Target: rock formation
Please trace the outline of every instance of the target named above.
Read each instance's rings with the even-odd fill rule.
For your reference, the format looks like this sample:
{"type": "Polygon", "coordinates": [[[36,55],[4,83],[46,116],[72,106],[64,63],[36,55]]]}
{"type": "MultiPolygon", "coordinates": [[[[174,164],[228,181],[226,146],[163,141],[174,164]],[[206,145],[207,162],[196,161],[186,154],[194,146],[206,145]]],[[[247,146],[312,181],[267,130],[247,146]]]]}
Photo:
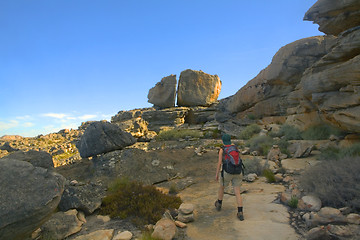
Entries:
{"type": "Polygon", "coordinates": [[[176,93],[176,86],[177,84],[176,75],[171,75],[167,77],[165,77],[152,88],[149,90],[148,97],[148,102],[152,103],[155,107],[164,108],[174,107],[175,105],[176,93]]]}
{"type": "Polygon", "coordinates": [[[360,14],[359,1],[328,1],[320,0],[306,13],[305,20],[312,20],[320,25],[320,30],[337,36],[327,35],[302,39],[282,47],[275,55],[270,65],[244,86],[233,96],[223,102],[225,109],[238,116],[237,118],[244,119],[250,115],[260,118],[278,116],[286,116],[286,122],[302,129],[325,122],[349,132],[360,132],[360,92],[360,14]]]}
{"type": "Polygon", "coordinates": [[[215,102],[216,102],[221,90],[222,83],[217,75],[212,75],[205,73],[201,71],[196,71],[188,69],[182,72],[181,73],[178,86],[177,105],[186,107],[197,106],[208,106],[215,102]]]}
{"type": "Polygon", "coordinates": [[[40,167],[52,170],[54,167],[52,157],[49,153],[42,151],[41,151],[30,150],[26,152],[20,151],[16,151],[2,158],[3,159],[10,159],[14,160],[25,161],[30,163],[35,167],[40,167]]]}
{"type": "Polygon", "coordinates": [[[35,167],[28,162],[11,159],[2,159],[0,162],[0,239],[24,239],[43,224],[51,215],[56,208],[60,200],[64,187],[65,178],[56,173],[40,167],[35,167]]]}
{"type": "Polygon", "coordinates": [[[319,31],[323,32],[326,34],[337,35],[346,30],[360,25],[360,2],[357,0],[346,0],[342,1],[334,0],[319,0],[305,13],[304,20],[312,21],[317,24],[319,24],[319,31]]]}
{"type": "Polygon", "coordinates": [[[86,129],[84,133],[81,137],[79,143],[77,144],[81,157],[85,158],[86,157],[95,156],[98,154],[106,153],[112,151],[122,149],[126,146],[132,145],[136,142],[135,138],[129,133],[122,131],[117,125],[104,121],[100,121],[91,123],[86,129]]]}

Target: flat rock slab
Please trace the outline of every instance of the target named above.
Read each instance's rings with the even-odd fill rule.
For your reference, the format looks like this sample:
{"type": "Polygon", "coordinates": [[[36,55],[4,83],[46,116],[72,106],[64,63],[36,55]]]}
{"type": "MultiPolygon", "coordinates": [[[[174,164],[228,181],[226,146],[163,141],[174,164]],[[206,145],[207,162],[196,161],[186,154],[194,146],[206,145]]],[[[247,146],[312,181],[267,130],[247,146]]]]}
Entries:
{"type": "Polygon", "coordinates": [[[216,240],[221,239],[225,240],[242,239],[251,239],[255,240],[268,239],[291,240],[300,239],[300,237],[290,225],[289,214],[286,207],[280,204],[274,203],[278,193],[284,191],[284,187],[281,185],[270,184],[266,183],[264,178],[262,178],[252,183],[244,183],[242,187],[247,189],[246,193],[242,194],[244,206],[244,221],[239,221],[236,217],[237,207],[235,201],[235,196],[225,194],[222,206],[222,210],[219,212],[214,208],[214,203],[217,198],[218,183],[214,181],[208,182],[203,182],[191,186],[180,193],[180,197],[186,202],[193,203],[195,207],[195,221],[189,224],[188,223],[187,234],[191,239],[203,240],[216,240]]]}
{"type": "Polygon", "coordinates": [[[312,166],[316,165],[319,161],[314,157],[310,157],[308,158],[291,158],[282,160],[281,163],[282,167],[287,171],[298,171],[303,170],[311,166],[312,166]]]}

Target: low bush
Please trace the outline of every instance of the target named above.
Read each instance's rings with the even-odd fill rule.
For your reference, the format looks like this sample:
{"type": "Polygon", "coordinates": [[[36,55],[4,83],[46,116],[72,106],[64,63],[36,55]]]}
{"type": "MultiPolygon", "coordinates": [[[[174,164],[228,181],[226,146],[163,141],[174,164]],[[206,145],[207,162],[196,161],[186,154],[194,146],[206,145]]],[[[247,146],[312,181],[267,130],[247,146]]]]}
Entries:
{"type": "Polygon", "coordinates": [[[274,144],[274,140],[269,136],[255,136],[248,141],[246,145],[250,147],[250,151],[258,151],[260,155],[266,156],[268,152],[274,144]]]}
{"type": "Polygon", "coordinates": [[[183,138],[202,138],[203,136],[203,132],[199,130],[185,129],[172,129],[170,130],[166,130],[160,131],[157,137],[157,140],[161,140],[165,141],[170,140],[177,140],[183,138]]]}
{"type": "Polygon", "coordinates": [[[260,162],[260,159],[258,158],[254,158],[252,159],[245,159],[244,158],[243,163],[245,167],[244,173],[245,175],[251,173],[256,173],[259,177],[262,174],[263,168],[260,162]]]}
{"type": "Polygon", "coordinates": [[[213,129],[215,130],[206,130],[204,134],[204,138],[218,139],[221,138],[221,131],[217,129],[213,129]]]}
{"type": "Polygon", "coordinates": [[[254,136],[256,134],[260,132],[261,130],[260,126],[259,126],[256,124],[252,124],[245,127],[245,129],[241,131],[239,136],[237,136],[241,139],[243,139],[247,140],[254,136]]]}
{"type": "Polygon", "coordinates": [[[296,196],[292,196],[288,203],[288,206],[292,208],[296,209],[298,205],[298,198],[296,196]]]}
{"type": "Polygon", "coordinates": [[[125,178],[115,180],[109,187],[107,196],[102,201],[101,213],[108,215],[113,218],[118,217],[131,219],[136,224],[140,226],[147,224],[154,224],[161,218],[166,209],[177,209],[181,203],[181,199],[178,197],[164,194],[159,191],[153,186],[145,186],[138,182],[129,180],[125,178]]]}
{"type": "Polygon", "coordinates": [[[290,140],[298,140],[302,139],[301,135],[301,131],[297,128],[293,126],[286,124],[285,124],[281,126],[278,132],[270,132],[270,136],[275,137],[279,137],[285,140],[285,141],[290,140]]]}
{"type": "Polygon", "coordinates": [[[305,191],[307,192],[316,194],[321,200],[324,206],[328,206],[338,208],[345,207],[349,207],[358,212],[360,211],[360,156],[356,157],[347,157],[342,159],[336,160],[323,161],[320,163],[306,170],[302,175],[300,179],[300,184],[305,191]]]}
{"type": "Polygon", "coordinates": [[[317,158],[320,160],[335,160],[347,157],[351,157],[360,156],[360,143],[356,143],[349,147],[343,148],[339,148],[331,146],[322,150],[321,149],[321,154],[319,154],[317,158]]]}
{"type": "Polygon", "coordinates": [[[326,124],[322,124],[320,125],[315,125],[310,127],[304,131],[301,135],[304,140],[323,140],[330,139],[328,138],[332,135],[338,136],[341,135],[342,132],[340,130],[326,124]]]}
{"type": "Polygon", "coordinates": [[[273,183],[276,182],[275,175],[270,169],[264,169],[262,175],[266,178],[269,183],[273,183]]]}

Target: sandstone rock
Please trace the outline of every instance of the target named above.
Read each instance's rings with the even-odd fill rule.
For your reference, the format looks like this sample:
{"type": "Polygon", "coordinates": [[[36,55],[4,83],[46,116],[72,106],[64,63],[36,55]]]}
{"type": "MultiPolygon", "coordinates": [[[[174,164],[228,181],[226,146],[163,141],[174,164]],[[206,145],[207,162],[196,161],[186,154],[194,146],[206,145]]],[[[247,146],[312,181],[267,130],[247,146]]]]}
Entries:
{"type": "Polygon", "coordinates": [[[175,108],[170,108],[158,110],[152,110],[144,111],[142,115],[142,118],[149,123],[148,125],[148,129],[152,131],[159,132],[161,127],[166,126],[174,127],[179,126],[185,123],[185,118],[189,110],[189,108],[183,107],[177,107],[175,108]]]}
{"type": "Polygon", "coordinates": [[[81,157],[86,158],[84,157],[96,156],[94,155],[110,152],[116,150],[122,149],[127,146],[134,144],[137,141],[130,135],[132,134],[122,131],[117,125],[106,122],[99,122],[92,122],[86,129],[84,133],[81,137],[80,142],[77,144],[81,157]]]}
{"type": "Polygon", "coordinates": [[[128,231],[124,231],[122,232],[118,232],[114,237],[112,240],[131,240],[133,236],[134,235],[130,232],[128,231]]]}
{"type": "Polygon", "coordinates": [[[323,240],[329,239],[326,229],[322,226],[313,228],[311,230],[310,229],[306,235],[306,239],[309,240],[318,240],[325,239],[323,240]]]}
{"type": "Polygon", "coordinates": [[[352,213],[348,215],[347,214],[347,218],[346,216],[348,223],[355,224],[359,225],[360,223],[360,215],[358,214],[352,213]]]}
{"type": "Polygon", "coordinates": [[[325,225],[323,224],[336,223],[346,223],[347,221],[346,217],[345,216],[341,214],[340,210],[334,208],[328,207],[324,207],[323,209],[322,207],[318,213],[311,214],[310,220],[309,223],[313,226],[319,225],[320,224],[325,225]]]}
{"type": "Polygon", "coordinates": [[[82,185],[70,186],[72,185],[67,186],[64,191],[60,202],[58,207],[62,211],[66,211],[72,209],[76,209],[82,211],[88,215],[92,213],[101,206],[102,199],[105,195],[105,190],[102,186],[93,184],[89,183],[91,184],[82,185]]]}
{"type": "Polygon", "coordinates": [[[41,226],[57,207],[64,189],[65,178],[57,173],[39,167],[35,167],[28,162],[8,159],[4,159],[0,161],[0,235],[2,239],[24,239],[41,226]]]}
{"type": "Polygon", "coordinates": [[[357,0],[347,0],[343,1],[331,0],[319,0],[305,13],[304,20],[312,21],[317,24],[319,24],[319,30],[327,34],[337,35],[342,32],[346,30],[360,25],[360,2],[357,0]]]}
{"type": "Polygon", "coordinates": [[[302,197],[302,201],[304,202],[305,207],[306,208],[302,210],[315,211],[319,211],[321,208],[322,204],[321,200],[317,197],[312,195],[307,195],[302,197]]]}
{"type": "Polygon", "coordinates": [[[175,225],[178,227],[182,228],[186,228],[188,226],[184,223],[179,221],[175,221],[175,225]]]}
{"type": "Polygon", "coordinates": [[[273,161],[279,165],[280,163],[281,150],[280,149],[278,145],[273,145],[269,152],[267,156],[267,160],[272,161],[273,161]]]}
{"type": "Polygon", "coordinates": [[[154,228],[154,230],[151,236],[154,238],[157,238],[163,240],[172,240],[175,236],[177,232],[177,230],[176,226],[174,222],[168,219],[160,219],[156,224],[154,228]]]}
{"type": "Polygon", "coordinates": [[[197,71],[188,69],[182,72],[179,79],[177,101],[177,106],[208,106],[216,102],[221,90],[221,86],[222,84],[219,77],[217,75],[213,75],[207,74],[201,71],[197,71]]]}
{"type": "Polygon", "coordinates": [[[246,175],[245,175],[243,180],[249,182],[254,182],[258,177],[256,173],[251,173],[246,175]]]}
{"type": "Polygon", "coordinates": [[[265,115],[260,112],[264,110],[268,113],[265,116],[278,115],[281,113],[286,115],[286,109],[290,107],[294,107],[298,105],[298,101],[289,101],[282,97],[295,90],[296,85],[300,82],[303,72],[328,52],[333,38],[329,37],[312,37],[310,38],[302,39],[289,44],[281,48],[274,56],[270,65],[259,73],[255,78],[251,80],[234,95],[229,100],[227,104],[226,109],[231,112],[241,112],[254,106],[263,100],[274,98],[273,100],[268,101],[256,110],[253,111],[256,116],[263,116],[265,115]],[[272,109],[278,111],[278,114],[272,114],[267,109],[266,103],[270,105],[272,109]],[[276,97],[277,101],[273,101],[276,97]]]}
{"type": "Polygon", "coordinates": [[[194,215],[193,213],[188,214],[184,214],[180,212],[178,215],[177,220],[182,222],[185,223],[193,222],[195,220],[194,215]]]}
{"type": "Polygon", "coordinates": [[[314,148],[314,144],[312,142],[302,141],[293,141],[289,147],[288,148],[288,149],[293,156],[295,158],[299,158],[308,157],[313,149],[314,148]]]}
{"type": "Polygon", "coordinates": [[[182,203],[179,208],[179,212],[186,215],[189,214],[193,213],[194,209],[194,205],[189,203],[182,203]]]}
{"type": "Polygon", "coordinates": [[[149,90],[148,97],[148,102],[152,103],[155,106],[162,108],[174,107],[175,105],[176,91],[176,83],[177,85],[176,75],[171,75],[167,77],[165,77],[152,88],[149,90]]]}
{"type": "Polygon", "coordinates": [[[98,230],[85,235],[79,236],[73,239],[74,240],[112,240],[113,235],[114,233],[114,229],[108,229],[104,230],[98,230]]]}
{"type": "Polygon", "coordinates": [[[42,151],[40,151],[30,150],[26,152],[20,151],[16,151],[2,158],[3,159],[10,159],[14,160],[25,161],[30,163],[35,167],[40,167],[48,169],[53,169],[54,167],[52,157],[49,153],[42,151]]]}
{"type": "Polygon", "coordinates": [[[194,107],[190,108],[187,114],[185,119],[186,123],[193,124],[205,124],[205,123],[213,121],[215,118],[216,108],[212,106],[213,107],[194,107]]]}
{"type": "Polygon", "coordinates": [[[55,240],[56,239],[60,240],[80,231],[82,227],[83,223],[83,222],[78,219],[77,216],[78,212],[74,209],[75,210],[70,210],[66,212],[58,212],[51,216],[52,217],[41,226],[41,232],[43,236],[51,236],[51,238],[55,240]]]}
{"type": "Polygon", "coordinates": [[[133,137],[139,138],[142,137],[146,136],[148,132],[148,128],[147,127],[148,123],[143,119],[141,117],[137,117],[132,119],[119,122],[112,122],[119,126],[121,130],[131,133],[133,137]]]}

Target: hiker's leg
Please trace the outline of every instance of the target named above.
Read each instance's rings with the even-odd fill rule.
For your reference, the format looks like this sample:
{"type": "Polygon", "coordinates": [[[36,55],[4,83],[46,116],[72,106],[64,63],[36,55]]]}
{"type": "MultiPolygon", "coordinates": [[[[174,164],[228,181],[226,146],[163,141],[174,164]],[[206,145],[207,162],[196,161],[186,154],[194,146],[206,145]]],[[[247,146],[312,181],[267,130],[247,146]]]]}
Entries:
{"type": "Polygon", "coordinates": [[[218,200],[223,200],[224,192],[224,186],[220,185],[218,191],[218,200]]]}
{"type": "Polygon", "coordinates": [[[236,198],[238,208],[239,207],[243,207],[242,197],[240,193],[240,186],[234,186],[234,191],[236,198]]]}

